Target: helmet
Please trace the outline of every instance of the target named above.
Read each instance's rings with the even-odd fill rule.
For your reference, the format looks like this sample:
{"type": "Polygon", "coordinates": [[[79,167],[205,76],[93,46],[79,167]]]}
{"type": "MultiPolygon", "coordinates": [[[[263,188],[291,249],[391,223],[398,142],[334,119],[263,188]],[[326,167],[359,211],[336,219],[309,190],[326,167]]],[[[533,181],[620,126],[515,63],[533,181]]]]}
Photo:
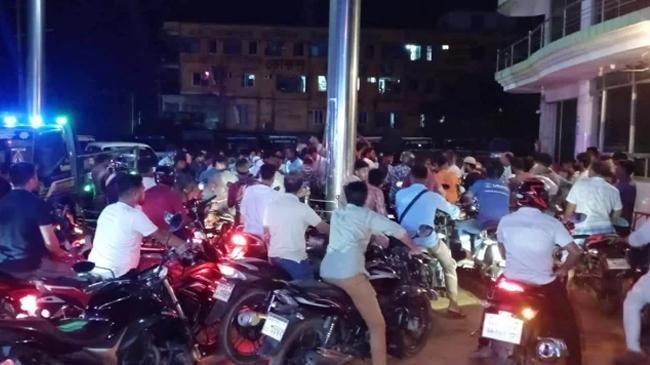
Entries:
{"type": "Polygon", "coordinates": [[[530,179],[523,182],[518,188],[516,194],[516,202],[519,207],[531,207],[543,210],[549,209],[549,195],[545,184],[541,181],[537,179],[530,179]]]}
{"type": "Polygon", "coordinates": [[[175,173],[172,166],[158,166],[155,171],[155,179],[157,184],[162,184],[170,186],[173,186],[175,181],[175,173]]]}
{"type": "Polygon", "coordinates": [[[400,162],[403,163],[407,164],[415,160],[415,155],[411,152],[409,151],[405,151],[401,153],[400,158],[400,162]]]}

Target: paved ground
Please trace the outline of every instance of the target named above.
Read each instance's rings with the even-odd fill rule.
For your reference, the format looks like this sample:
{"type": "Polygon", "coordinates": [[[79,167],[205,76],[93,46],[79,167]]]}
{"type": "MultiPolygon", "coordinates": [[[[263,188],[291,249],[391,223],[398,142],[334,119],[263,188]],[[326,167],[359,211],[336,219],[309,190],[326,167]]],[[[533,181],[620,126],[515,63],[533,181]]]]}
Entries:
{"type": "MultiPolygon", "coordinates": [[[[468,359],[468,355],[476,348],[476,338],[471,335],[478,327],[481,315],[480,298],[483,294],[480,286],[468,274],[461,274],[461,284],[464,288],[460,294],[460,302],[467,314],[467,318],[462,320],[447,318],[444,311],[447,304],[445,298],[433,303],[435,312],[434,329],[427,345],[419,355],[413,358],[404,360],[390,359],[389,365],[478,365],[468,359]]],[[[579,314],[580,326],[583,337],[583,364],[588,365],[612,365],[613,359],[624,352],[624,337],[620,315],[608,317],[600,313],[594,300],[590,293],[583,289],[575,289],[571,293],[575,309],[579,314]]],[[[368,365],[370,361],[357,361],[354,365],[368,365]]],[[[222,361],[216,361],[211,364],[225,365],[230,363],[222,361]]]]}

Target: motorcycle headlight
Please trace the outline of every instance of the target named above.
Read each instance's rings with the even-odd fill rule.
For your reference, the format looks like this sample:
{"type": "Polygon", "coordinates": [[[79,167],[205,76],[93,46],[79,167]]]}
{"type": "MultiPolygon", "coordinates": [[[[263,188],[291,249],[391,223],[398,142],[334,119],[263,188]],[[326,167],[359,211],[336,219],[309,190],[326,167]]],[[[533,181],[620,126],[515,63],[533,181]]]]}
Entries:
{"type": "Polygon", "coordinates": [[[246,275],[240,271],[229,265],[222,263],[218,263],[217,265],[220,271],[223,276],[228,278],[244,280],[246,279],[246,275]]]}

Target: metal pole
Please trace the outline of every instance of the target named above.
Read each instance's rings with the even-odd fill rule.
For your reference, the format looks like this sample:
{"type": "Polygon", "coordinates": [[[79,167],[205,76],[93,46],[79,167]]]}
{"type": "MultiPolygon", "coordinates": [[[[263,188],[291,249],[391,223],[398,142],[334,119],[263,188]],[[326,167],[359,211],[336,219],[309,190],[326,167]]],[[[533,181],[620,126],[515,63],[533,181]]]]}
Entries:
{"type": "Polygon", "coordinates": [[[43,56],[43,45],[44,41],[43,34],[44,22],[45,18],[44,7],[45,0],[29,0],[29,44],[27,96],[28,98],[28,112],[30,116],[40,115],[43,102],[43,85],[44,81],[43,56]]]}
{"type": "Polygon", "coordinates": [[[566,36],[566,29],[567,15],[566,6],[563,10],[563,20],[562,35],[563,37],[566,36]]]}
{"type": "Polygon", "coordinates": [[[629,130],[628,153],[634,153],[635,147],[636,121],[637,89],[635,73],[632,73],[631,99],[630,110],[630,125],[629,130]]]}
{"type": "Polygon", "coordinates": [[[600,114],[600,121],[598,139],[598,146],[599,150],[604,151],[604,133],[605,129],[606,117],[607,89],[603,89],[601,97],[600,114]]]}
{"type": "Polygon", "coordinates": [[[528,50],[527,57],[530,57],[531,53],[531,49],[532,35],[532,31],[529,31],[528,34],[528,50]]]}
{"type": "Polygon", "coordinates": [[[22,10],[22,0],[16,0],[16,30],[17,60],[18,58],[17,67],[17,105],[24,105],[25,100],[24,87],[24,68],[23,47],[22,40],[23,36],[22,23],[22,19],[23,15],[22,10]]]}
{"type": "Polygon", "coordinates": [[[352,171],[356,141],[358,65],[361,0],[330,0],[329,42],[328,59],[328,88],[327,121],[325,135],[328,165],[327,188],[327,200],[333,203],[333,208],[337,206],[337,202],[342,193],[344,180],[352,171]]]}

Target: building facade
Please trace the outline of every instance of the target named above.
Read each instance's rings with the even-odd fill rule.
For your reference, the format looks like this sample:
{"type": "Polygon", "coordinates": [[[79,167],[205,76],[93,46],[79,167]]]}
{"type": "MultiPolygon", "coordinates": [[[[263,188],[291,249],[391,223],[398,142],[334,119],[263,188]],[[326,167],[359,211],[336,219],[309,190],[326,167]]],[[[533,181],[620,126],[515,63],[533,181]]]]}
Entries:
{"type": "MultiPolygon", "coordinates": [[[[498,52],[496,79],[508,93],[535,93],[540,95],[540,121],[539,138],[541,149],[560,159],[571,158],[589,146],[597,146],[604,152],[623,151],[634,157],[637,163],[637,176],[649,177],[650,137],[650,114],[645,113],[650,106],[650,0],[499,0],[499,12],[511,16],[543,16],[540,24],[519,40],[498,52]]],[[[644,198],[650,191],[648,185],[639,180],[638,208],[645,212],[650,211],[644,198]]]]}
{"type": "MultiPolygon", "coordinates": [[[[326,116],[328,33],[324,28],[225,25],[166,22],[163,28],[165,48],[162,63],[160,94],[160,112],[165,119],[177,123],[190,124],[198,128],[219,131],[286,133],[317,133],[323,130],[326,116]]],[[[400,128],[405,135],[412,135],[431,124],[445,123],[445,97],[453,94],[461,85],[465,85],[463,94],[477,94],[479,90],[471,85],[476,75],[489,73],[494,66],[492,55],[501,39],[493,35],[497,22],[483,14],[446,16],[442,21],[487,30],[470,36],[450,28],[446,31],[362,29],[361,36],[358,93],[358,127],[361,134],[377,135],[389,128],[400,128]]]]}

